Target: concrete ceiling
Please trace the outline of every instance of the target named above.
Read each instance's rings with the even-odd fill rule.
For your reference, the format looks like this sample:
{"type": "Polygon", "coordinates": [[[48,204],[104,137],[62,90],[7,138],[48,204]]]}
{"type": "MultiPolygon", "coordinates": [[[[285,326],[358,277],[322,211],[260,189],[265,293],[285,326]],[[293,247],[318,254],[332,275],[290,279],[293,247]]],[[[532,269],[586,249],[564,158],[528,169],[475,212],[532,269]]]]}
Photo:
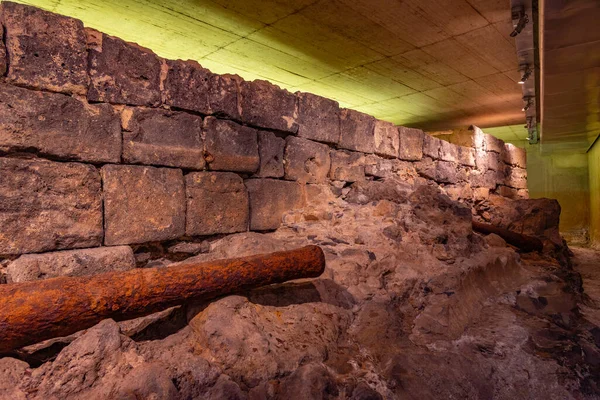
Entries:
{"type": "Polygon", "coordinates": [[[521,87],[516,83],[520,78],[514,40],[508,35],[512,30],[509,0],[172,0],[27,0],[22,2],[81,19],[86,25],[147,47],[166,58],[193,59],[217,73],[236,73],[247,79],[266,79],[292,91],[310,92],[338,100],[342,106],[359,110],[398,124],[421,127],[427,130],[442,130],[474,124],[483,127],[505,127],[497,130],[499,136],[510,140],[526,138],[521,87]]]}
{"type": "Polygon", "coordinates": [[[600,133],[600,0],[544,0],[542,9],[543,27],[542,56],[542,145],[551,151],[585,152],[600,133]]]}

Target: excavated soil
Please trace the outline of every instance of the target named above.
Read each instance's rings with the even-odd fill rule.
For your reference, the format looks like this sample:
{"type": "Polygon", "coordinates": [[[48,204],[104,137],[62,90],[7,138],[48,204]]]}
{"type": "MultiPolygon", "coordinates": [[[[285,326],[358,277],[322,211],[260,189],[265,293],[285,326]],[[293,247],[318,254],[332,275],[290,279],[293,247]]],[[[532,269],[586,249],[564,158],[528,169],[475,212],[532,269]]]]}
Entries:
{"type": "Polygon", "coordinates": [[[392,180],[354,184],[336,198],[326,186],[307,208],[286,214],[283,225],[275,232],[238,234],[214,240],[196,260],[209,260],[269,252],[311,244],[320,244],[326,255],[327,269],[320,278],[267,287],[229,296],[204,304],[188,304],[149,317],[118,323],[108,319],[87,331],[27,348],[0,360],[0,399],[430,399],[600,399],[600,254],[591,250],[573,249],[575,258],[560,238],[552,212],[544,213],[547,203],[530,200],[508,201],[494,198],[480,204],[463,204],[451,200],[435,186],[419,183],[412,185],[392,180]],[[499,215],[507,225],[521,224],[520,232],[544,238],[544,253],[521,253],[493,234],[486,237],[472,232],[472,217],[493,222],[499,215]]]}

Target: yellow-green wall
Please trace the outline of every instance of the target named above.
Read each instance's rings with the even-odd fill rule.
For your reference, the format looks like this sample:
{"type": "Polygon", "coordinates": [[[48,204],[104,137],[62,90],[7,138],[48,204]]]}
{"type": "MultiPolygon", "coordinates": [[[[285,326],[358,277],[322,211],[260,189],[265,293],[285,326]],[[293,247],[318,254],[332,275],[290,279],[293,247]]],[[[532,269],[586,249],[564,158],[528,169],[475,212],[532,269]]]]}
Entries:
{"type": "Polygon", "coordinates": [[[597,141],[588,153],[589,171],[590,203],[590,238],[591,244],[595,247],[600,247],[600,141],[597,141]]]}
{"type": "MultiPolygon", "coordinates": [[[[531,198],[553,198],[558,200],[561,206],[560,230],[565,239],[571,244],[578,244],[582,245],[588,243],[588,232],[590,224],[590,180],[588,172],[588,155],[568,153],[541,154],[539,145],[529,145],[525,142],[512,142],[517,146],[527,148],[528,187],[531,198]]],[[[600,225],[600,209],[598,209],[598,199],[596,198],[596,220],[600,225]]],[[[600,171],[596,172],[596,194],[598,194],[598,182],[600,171]]],[[[599,149],[596,154],[596,168],[600,169],[598,162],[599,149]]]]}

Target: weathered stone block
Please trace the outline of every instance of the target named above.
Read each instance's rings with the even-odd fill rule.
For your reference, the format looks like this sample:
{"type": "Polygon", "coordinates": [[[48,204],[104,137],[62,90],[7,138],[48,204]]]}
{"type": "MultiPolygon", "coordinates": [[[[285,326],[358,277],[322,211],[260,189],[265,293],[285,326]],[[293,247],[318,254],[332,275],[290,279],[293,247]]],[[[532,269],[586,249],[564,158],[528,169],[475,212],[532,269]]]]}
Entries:
{"type": "Polygon", "coordinates": [[[240,114],[238,108],[238,86],[241,78],[234,75],[217,75],[204,68],[195,61],[165,60],[167,69],[163,92],[163,102],[170,106],[207,114],[224,115],[234,119],[240,119],[240,114]]]}
{"type": "Polygon", "coordinates": [[[235,173],[221,172],[195,172],[185,176],[187,203],[186,234],[190,236],[240,232],[248,230],[249,210],[249,203],[247,190],[241,177],[235,173]]]}
{"type": "Polygon", "coordinates": [[[500,154],[502,154],[504,150],[504,142],[500,139],[488,134],[484,134],[483,137],[484,145],[484,149],[489,152],[494,152],[500,154]]]}
{"type": "Polygon", "coordinates": [[[507,166],[503,169],[505,174],[505,179],[504,181],[505,185],[517,189],[527,189],[527,170],[522,168],[507,166]]]}
{"type": "Polygon", "coordinates": [[[353,182],[365,179],[365,158],[364,154],[357,152],[353,152],[341,150],[331,150],[330,156],[331,158],[331,166],[329,174],[330,179],[340,181],[353,182]]]}
{"type": "Polygon", "coordinates": [[[398,127],[400,143],[399,147],[398,158],[407,161],[419,161],[423,156],[423,148],[424,134],[421,130],[412,128],[398,127]]]}
{"type": "Polygon", "coordinates": [[[63,159],[96,162],[119,162],[121,150],[121,129],[118,115],[109,104],[89,105],[72,97],[59,94],[30,90],[0,83],[0,150],[34,150],[42,154],[58,157],[63,159]]]}
{"type": "Polygon", "coordinates": [[[462,165],[471,167],[475,167],[476,165],[475,157],[476,151],[475,149],[462,146],[457,146],[458,150],[458,162],[462,165]]]}
{"type": "Polygon", "coordinates": [[[443,141],[442,140],[428,134],[424,134],[423,147],[423,156],[431,158],[435,160],[440,159],[440,152],[443,141]]]}
{"type": "Polygon", "coordinates": [[[380,178],[395,177],[399,177],[405,181],[411,183],[417,176],[417,172],[412,162],[403,161],[395,159],[388,159],[373,155],[367,155],[365,158],[365,174],[371,176],[380,178]]]}
{"type": "Polygon", "coordinates": [[[481,150],[475,150],[475,160],[477,169],[481,171],[490,170],[497,171],[501,168],[502,164],[499,154],[494,152],[489,152],[481,150]]]}
{"type": "Polygon", "coordinates": [[[501,174],[497,171],[489,170],[483,171],[477,170],[471,172],[470,179],[471,185],[474,187],[481,187],[489,189],[494,190],[498,184],[503,184],[503,174],[501,174]]]}
{"type": "Polygon", "coordinates": [[[183,236],[185,229],[185,194],[182,171],[176,169],[135,166],[105,165],[101,170],[104,195],[104,207],[105,245],[140,243],[173,239],[183,236]]]}
{"type": "Polygon", "coordinates": [[[376,120],[374,128],[374,153],[384,157],[397,158],[400,145],[400,141],[398,129],[395,125],[389,122],[378,120],[376,120]]]}
{"type": "Polygon", "coordinates": [[[452,134],[446,135],[444,137],[445,140],[456,145],[461,146],[478,149],[481,150],[485,150],[485,135],[481,129],[475,126],[471,126],[470,128],[466,129],[462,129],[454,130],[452,134]]]}
{"type": "Polygon", "coordinates": [[[53,252],[40,254],[31,254],[23,255],[9,264],[7,268],[7,277],[9,282],[22,282],[64,276],[70,276],[75,277],[93,275],[114,271],[124,271],[134,269],[136,265],[132,249],[128,246],[116,246],[114,247],[104,247],[53,252]]]}
{"type": "Polygon", "coordinates": [[[303,196],[301,185],[296,182],[285,181],[269,179],[252,179],[244,181],[248,190],[250,202],[250,230],[256,230],[260,231],[277,229],[282,221],[282,217],[285,212],[303,207],[305,202],[303,196]]]}
{"type": "Polygon", "coordinates": [[[298,99],[298,131],[297,136],[316,141],[334,144],[338,144],[340,133],[340,113],[339,104],[332,100],[308,93],[296,92],[298,99]]]}
{"type": "Polygon", "coordinates": [[[288,132],[294,133],[298,132],[296,101],[295,95],[266,81],[260,80],[256,80],[252,82],[243,81],[240,83],[241,109],[241,117],[242,121],[251,125],[288,132]]]}
{"type": "Polygon", "coordinates": [[[41,10],[37,8],[9,2],[2,2],[2,19],[4,26],[7,55],[10,63],[7,78],[9,82],[33,88],[66,93],[86,94],[88,87],[88,67],[86,43],[86,37],[82,22],[78,20],[41,10]]]}
{"type": "Polygon", "coordinates": [[[517,191],[518,197],[518,198],[523,199],[529,199],[529,193],[528,189],[520,189],[517,191]]]}
{"type": "Polygon", "coordinates": [[[371,116],[354,110],[346,109],[342,109],[340,115],[340,135],[339,146],[345,149],[367,153],[373,153],[375,150],[374,130],[375,126],[375,118],[371,116]]]}
{"type": "Polygon", "coordinates": [[[330,168],[331,163],[330,156],[330,149],[328,145],[315,142],[306,139],[289,136],[286,139],[286,145],[284,159],[285,179],[297,181],[303,183],[322,183],[326,181],[330,168]]]}
{"type": "Polygon", "coordinates": [[[507,164],[515,166],[522,168],[527,168],[527,155],[526,150],[513,145],[507,142],[504,146],[504,150],[502,154],[502,160],[507,164]]]}
{"type": "Polygon", "coordinates": [[[202,136],[202,117],[181,112],[175,112],[163,109],[137,108],[125,108],[122,113],[123,139],[123,160],[127,163],[156,165],[194,169],[203,169],[205,164],[203,155],[204,151],[202,136]]]}
{"type": "Polygon", "coordinates": [[[498,195],[512,199],[516,199],[519,198],[518,191],[518,189],[517,189],[502,185],[499,185],[496,190],[496,192],[498,195]]]}
{"type": "Polygon", "coordinates": [[[454,184],[465,178],[461,179],[460,178],[457,164],[450,162],[438,160],[434,160],[428,157],[424,157],[420,162],[415,163],[415,167],[418,173],[425,178],[440,183],[447,183],[454,184]]]}
{"type": "Polygon", "coordinates": [[[462,180],[456,163],[440,160],[436,162],[436,167],[435,180],[439,183],[448,183],[455,184],[459,182],[465,180],[463,174],[462,180]]]}
{"type": "Polygon", "coordinates": [[[254,176],[258,177],[266,178],[270,177],[275,178],[280,178],[284,176],[284,166],[283,166],[285,142],[284,138],[277,137],[274,133],[265,131],[258,131],[258,143],[260,159],[260,166],[258,171],[254,176]]]}
{"type": "Polygon", "coordinates": [[[160,89],[161,64],[158,57],[152,52],[135,44],[126,42],[122,40],[90,29],[85,29],[88,35],[89,57],[89,72],[91,80],[88,96],[89,101],[98,101],[112,103],[133,105],[156,106],[161,102],[160,89]]]}
{"type": "Polygon", "coordinates": [[[441,140],[440,144],[439,155],[441,160],[451,162],[458,162],[459,156],[459,148],[458,146],[443,140],[441,140]]]}
{"type": "Polygon", "coordinates": [[[213,117],[209,117],[204,120],[205,147],[206,151],[205,158],[208,164],[209,169],[213,170],[217,170],[254,173],[259,169],[260,161],[258,146],[257,132],[255,129],[240,125],[231,121],[217,119],[213,117]]]}
{"type": "Polygon", "coordinates": [[[100,177],[97,170],[93,166],[76,163],[61,163],[35,159],[31,160],[7,158],[0,158],[0,254],[17,254],[86,247],[101,246],[103,232],[102,225],[102,200],[100,177]]]}

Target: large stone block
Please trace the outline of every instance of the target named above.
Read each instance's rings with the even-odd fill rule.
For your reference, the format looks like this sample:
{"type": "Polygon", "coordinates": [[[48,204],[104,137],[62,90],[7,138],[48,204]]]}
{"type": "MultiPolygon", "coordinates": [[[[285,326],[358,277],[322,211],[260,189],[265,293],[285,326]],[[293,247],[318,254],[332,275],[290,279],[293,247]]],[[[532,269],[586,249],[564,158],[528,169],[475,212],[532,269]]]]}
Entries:
{"type": "Polygon", "coordinates": [[[485,133],[479,128],[475,126],[471,126],[470,128],[466,129],[458,129],[453,131],[452,134],[446,135],[444,137],[445,140],[456,145],[461,146],[478,149],[479,150],[485,150],[485,133]]]}
{"type": "Polygon", "coordinates": [[[298,136],[308,139],[326,143],[337,144],[339,140],[340,132],[340,113],[339,104],[332,100],[308,93],[297,92],[298,102],[298,136]]]}
{"type": "Polygon", "coordinates": [[[167,69],[163,92],[163,102],[170,106],[187,110],[195,111],[205,114],[223,115],[235,119],[239,119],[240,115],[238,107],[238,86],[241,78],[234,75],[217,75],[204,68],[195,61],[166,60],[167,69]]]}
{"type": "Polygon", "coordinates": [[[89,57],[89,73],[91,80],[88,96],[89,101],[98,101],[112,103],[133,105],[156,106],[161,102],[160,89],[161,64],[158,57],[151,51],[132,43],[128,43],[122,40],[90,29],[85,29],[88,35],[89,57]]]}
{"type": "Polygon", "coordinates": [[[134,269],[136,265],[132,249],[128,246],[117,246],[113,247],[104,247],[53,252],[40,254],[31,254],[23,255],[9,264],[7,268],[7,280],[14,283],[64,276],[69,276],[73,277],[93,275],[114,271],[124,271],[134,269]]]}
{"type": "Polygon", "coordinates": [[[97,246],[101,244],[103,234],[102,223],[102,198],[100,177],[97,170],[92,166],[76,163],[61,163],[35,159],[0,158],[0,254],[17,254],[97,246]]]}
{"type": "Polygon", "coordinates": [[[258,131],[258,143],[260,159],[260,166],[258,171],[255,175],[256,177],[269,178],[280,178],[284,176],[284,168],[283,163],[284,157],[285,139],[276,136],[274,133],[266,131],[258,131]]]}
{"type": "Polygon", "coordinates": [[[182,171],[176,169],[135,166],[105,165],[101,170],[104,195],[104,207],[105,245],[112,245],[149,242],[173,239],[183,236],[185,229],[185,192],[182,171]]]}
{"type": "Polygon", "coordinates": [[[249,209],[248,193],[241,177],[235,173],[221,172],[195,172],[185,176],[187,203],[186,234],[191,236],[230,233],[246,231],[248,229],[249,209]]]}
{"type": "Polygon", "coordinates": [[[503,168],[505,174],[505,178],[504,182],[506,186],[517,189],[527,189],[527,170],[522,168],[515,167],[509,166],[505,166],[507,167],[503,168]]]}
{"type": "Polygon", "coordinates": [[[373,153],[375,150],[374,130],[375,126],[375,118],[371,116],[354,110],[346,109],[342,109],[340,115],[340,135],[339,146],[345,149],[367,153],[373,153]]]}
{"type": "Polygon", "coordinates": [[[400,141],[398,129],[395,125],[389,122],[378,120],[376,120],[374,128],[374,153],[384,157],[397,158],[399,153],[400,141]]]}
{"type": "Polygon", "coordinates": [[[492,135],[488,134],[483,134],[484,149],[489,152],[494,152],[500,154],[502,154],[504,150],[504,142],[500,139],[497,138],[492,135]]]}
{"type": "Polygon", "coordinates": [[[489,152],[481,150],[475,150],[475,160],[477,169],[481,171],[489,170],[498,171],[501,167],[502,163],[500,159],[500,154],[493,152],[489,152]]]}
{"type": "Polygon", "coordinates": [[[248,190],[250,202],[250,230],[260,231],[277,229],[281,223],[283,214],[294,209],[302,208],[305,203],[302,191],[301,185],[296,182],[285,181],[269,179],[252,179],[244,181],[248,190]]]}
{"type": "Polygon", "coordinates": [[[462,146],[457,146],[458,150],[458,162],[462,165],[471,167],[475,167],[476,165],[475,157],[476,151],[475,149],[462,146]]]}
{"type": "Polygon", "coordinates": [[[459,161],[459,146],[443,140],[441,140],[440,145],[439,154],[440,160],[451,162],[455,162],[455,163],[459,161]]]}
{"type": "Polygon", "coordinates": [[[443,141],[442,140],[428,134],[424,134],[423,147],[423,156],[431,158],[435,160],[440,159],[440,153],[443,141]]]}
{"type": "Polygon", "coordinates": [[[379,178],[398,177],[411,184],[418,175],[412,162],[384,158],[374,155],[367,155],[365,158],[365,174],[371,176],[379,178]]]}
{"type": "Polygon", "coordinates": [[[88,64],[85,32],[81,21],[45,11],[37,8],[9,2],[2,2],[2,19],[4,26],[6,47],[9,63],[7,78],[9,82],[33,88],[66,93],[86,94],[88,87],[88,64]]]}
{"type": "Polygon", "coordinates": [[[504,144],[504,150],[502,154],[502,160],[507,164],[522,168],[527,168],[527,153],[524,148],[520,148],[509,143],[504,144]]]}
{"type": "Polygon", "coordinates": [[[439,160],[434,160],[429,157],[424,157],[423,159],[415,163],[415,168],[419,175],[429,180],[432,180],[438,183],[454,184],[465,179],[460,173],[456,163],[439,160]]]}
{"type": "Polygon", "coordinates": [[[243,81],[240,83],[241,109],[241,118],[243,122],[260,127],[294,133],[298,132],[296,101],[295,95],[266,81],[256,80],[251,82],[243,81]]]}
{"type": "Polygon", "coordinates": [[[206,151],[205,158],[210,170],[216,170],[254,173],[258,170],[260,163],[258,147],[257,131],[252,128],[240,125],[231,121],[217,119],[213,117],[207,117],[204,121],[205,149],[206,151]]]}
{"type": "Polygon", "coordinates": [[[306,139],[289,136],[286,139],[286,145],[284,159],[285,179],[297,181],[303,183],[322,183],[326,181],[330,168],[331,163],[330,156],[330,149],[328,145],[315,142],[306,139]]]}
{"type": "Polygon", "coordinates": [[[125,108],[122,113],[123,137],[123,161],[127,163],[156,165],[194,169],[203,169],[205,164],[204,157],[204,150],[202,136],[202,117],[181,112],[175,112],[163,109],[139,108],[125,108]]]}
{"type": "Polygon", "coordinates": [[[423,148],[424,134],[421,130],[412,128],[398,127],[399,133],[400,145],[398,154],[398,158],[408,161],[419,161],[423,156],[423,148]]]}
{"type": "Polygon", "coordinates": [[[358,152],[353,152],[341,150],[331,150],[331,166],[329,174],[330,179],[335,180],[349,182],[353,182],[365,179],[365,154],[358,152]]]}
{"type": "Polygon", "coordinates": [[[119,162],[121,154],[121,130],[119,116],[109,104],[89,105],[72,97],[59,94],[30,90],[0,83],[0,149],[5,151],[34,150],[42,154],[70,160],[77,160],[93,162],[119,162]]]}

